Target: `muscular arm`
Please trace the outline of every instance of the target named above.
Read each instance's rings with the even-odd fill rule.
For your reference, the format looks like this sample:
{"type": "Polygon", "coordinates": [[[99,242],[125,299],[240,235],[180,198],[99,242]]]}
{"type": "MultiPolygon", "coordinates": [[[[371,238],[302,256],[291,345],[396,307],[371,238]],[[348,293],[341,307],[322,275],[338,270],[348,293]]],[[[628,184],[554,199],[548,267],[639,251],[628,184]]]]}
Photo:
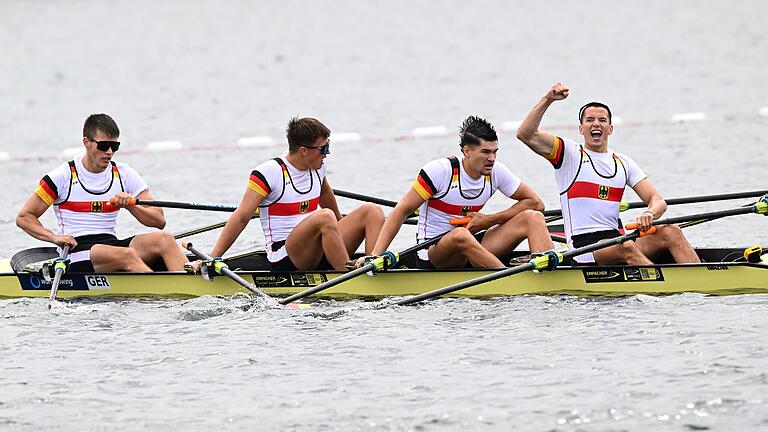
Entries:
{"type": "Polygon", "coordinates": [[[650,181],[646,178],[637,183],[633,188],[642,201],[646,203],[649,211],[651,211],[654,215],[654,219],[658,219],[667,210],[667,205],[665,201],[657,191],[650,181]]]}
{"type": "Polygon", "coordinates": [[[379,255],[387,250],[402,225],[408,216],[420,206],[425,200],[412,187],[406,193],[398,202],[395,208],[391,211],[387,217],[374,247],[372,251],[372,255],[379,255]]]}
{"type": "Polygon", "coordinates": [[[16,221],[17,226],[36,239],[53,243],[61,247],[67,244],[73,247],[77,244],[73,237],[57,235],[50,230],[46,228],[40,223],[39,219],[49,207],[37,194],[33,193],[27,200],[17,214],[16,221]]]}
{"type": "Polygon", "coordinates": [[[467,229],[474,233],[506,222],[521,212],[527,210],[544,211],[544,203],[529,184],[522,182],[511,198],[518,201],[515,204],[503,211],[487,215],[479,213],[471,213],[467,215],[472,217],[471,222],[467,225],[467,229]]]}
{"type": "Polygon", "coordinates": [[[211,253],[211,257],[221,257],[231,246],[241,233],[253,216],[264,197],[250,188],[245,191],[245,193],[235,212],[231,215],[221,233],[211,253]]]}
{"type": "Polygon", "coordinates": [[[329,183],[326,176],[323,180],[321,187],[320,199],[319,204],[321,208],[326,208],[332,210],[336,216],[336,220],[340,220],[343,216],[340,211],[332,188],[329,183]]]}
{"type": "Polygon", "coordinates": [[[526,116],[517,130],[517,138],[524,143],[535,152],[541,156],[548,157],[552,151],[554,143],[554,134],[539,129],[540,124],[544,114],[549,107],[554,101],[564,99],[568,96],[569,88],[561,83],[556,83],[541,99],[531,110],[526,116]]]}

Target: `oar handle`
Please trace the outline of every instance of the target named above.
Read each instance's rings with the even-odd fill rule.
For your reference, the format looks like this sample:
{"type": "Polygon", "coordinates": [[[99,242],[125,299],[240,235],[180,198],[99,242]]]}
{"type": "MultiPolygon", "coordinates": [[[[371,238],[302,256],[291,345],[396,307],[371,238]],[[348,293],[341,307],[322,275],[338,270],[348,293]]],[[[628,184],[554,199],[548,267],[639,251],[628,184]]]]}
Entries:
{"type": "Polygon", "coordinates": [[[449,223],[452,225],[457,226],[467,226],[472,219],[472,217],[463,217],[461,218],[456,218],[450,219],[449,223]]]}
{"type": "MultiPolygon", "coordinates": [[[[131,198],[133,199],[130,199],[127,205],[137,205],[139,204],[139,200],[135,198],[131,198]]],[[[109,199],[109,203],[113,205],[117,205],[118,201],[117,197],[113,197],[109,199]]],[[[143,201],[141,204],[145,204],[143,201]]]]}

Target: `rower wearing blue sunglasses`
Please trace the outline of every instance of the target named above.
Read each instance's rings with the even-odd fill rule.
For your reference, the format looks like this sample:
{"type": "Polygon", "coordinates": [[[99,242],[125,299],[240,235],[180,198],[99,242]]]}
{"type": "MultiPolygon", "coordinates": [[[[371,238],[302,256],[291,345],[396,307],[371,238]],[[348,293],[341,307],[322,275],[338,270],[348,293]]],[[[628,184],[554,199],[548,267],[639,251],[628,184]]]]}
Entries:
{"type": "Polygon", "coordinates": [[[251,172],[248,185],[240,204],[226,224],[210,255],[214,257],[221,257],[232,245],[258,209],[266,244],[267,257],[273,270],[284,271],[326,269],[345,270],[345,264],[360,245],[365,240],[365,253],[370,254],[384,222],[383,212],[377,205],[363,204],[342,218],[332,189],[326,176],[325,158],[330,154],[330,130],[315,118],[293,118],[288,124],[287,131],[288,151],[281,156],[262,163],[251,172]]]}

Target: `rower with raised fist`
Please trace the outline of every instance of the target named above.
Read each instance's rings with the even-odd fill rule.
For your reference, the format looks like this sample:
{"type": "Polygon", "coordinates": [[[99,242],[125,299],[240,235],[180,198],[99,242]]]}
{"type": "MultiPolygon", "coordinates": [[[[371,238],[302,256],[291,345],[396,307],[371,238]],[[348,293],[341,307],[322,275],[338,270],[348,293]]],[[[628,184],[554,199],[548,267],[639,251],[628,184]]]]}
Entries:
{"type": "MultiPolygon", "coordinates": [[[[539,128],[543,115],[553,102],[565,99],[569,94],[569,88],[561,83],[555,83],[526,116],[517,131],[517,137],[532,150],[547,159],[554,167],[556,180],[559,188],[566,236],[570,248],[577,248],[621,235],[623,231],[619,217],[620,203],[626,186],[630,186],[647,205],[647,209],[637,217],[635,222],[641,231],[645,231],[666,211],[667,205],[640,167],[631,158],[608,147],[608,139],[614,130],[611,111],[608,106],[600,102],[590,102],[581,107],[578,114],[579,132],[583,138],[583,143],[557,136],[539,128]]],[[[658,226],[658,231],[653,235],[643,237],[577,257],[577,261],[587,262],[593,260],[599,264],[653,264],[651,259],[668,250],[676,262],[685,263],[700,262],[699,258],[678,226],[658,226]]]]}

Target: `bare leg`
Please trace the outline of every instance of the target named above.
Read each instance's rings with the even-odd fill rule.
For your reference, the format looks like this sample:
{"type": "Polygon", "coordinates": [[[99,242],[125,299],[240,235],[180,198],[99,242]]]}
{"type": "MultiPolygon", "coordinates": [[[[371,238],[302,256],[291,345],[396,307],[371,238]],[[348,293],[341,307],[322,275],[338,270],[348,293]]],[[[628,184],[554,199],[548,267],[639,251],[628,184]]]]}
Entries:
{"type": "Polygon", "coordinates": [[[90,250],[90,259],[96,272],[114,272],[118,271],[135,272],[150,272],[152,271],[143,261],[135,249],[128,247],[119,247],[100,244],[96,244],[90,250]]]}
{"type": "Polygon", "coordinates": [[[500,260],[492,253],[482,246],[466,228],[455,228],[438,241],[439,242],[429,248],[429,258],[431,263],[437,268],[463,268],[468,260],[473,267],[480,268],[499,268],[504,267],[500,260]]]}
{"type": "Polygon", "coordinates": [[[693,248],[687,240],[679,227],[675,225],[666,225],[657,227],[657,232],[652,235],[640,238],[636,240],[637,245],[644,255],[652,257],[665,250],[669,250],[675,262],[680,263],[699,263],[700,259],[693,248]]]}
{"type": "Polygon", "coordinates": [[[636,265],[651,265],[653,264],[641,250],[635,242],[631,240],[618,245],[612,246],[592,252],[596,262],[601,265],[615,265],[619,264],[636,265]]]}
{"type": "Polygon", "coordinates": [[[364,250],[366,255],[370,254],[374,246],[385,220],[383,212],[380,207],[372,204],[363,204],[355,209],[344,217],[338,223],[338,227],[343,239],[347,251],[350,256],[355,252],[361,243],[365,240],[365,246],[364,250]]]}
{"type": "Polygon", "coordinates": [[[525,210],[503,224],[490,228],[483,238],[482,245],[493,254],[498,257],[504,256],[512,252],[523,240],[527,238],[531,252],[540,252],[555,249],[553,244],[542,213],[531,210],[525,210]]]}
{"type": "Polygon", "coordinates": [[[349,257],[339,229],[335,214],[330,209],[320,209],[300,222],[289,235],[286,241],[286,249],[291,260],[299,270],[311,270],[316,268],[324,254],[330,265],[337,270],[344,270],[349,257]]]}
{"type": "Polygon", "coordinates": [[[161,257],[166,267],[170,271],[182,271],[184,264],[188,261],[185,255],[180,248],[171,234],[163,231],[138,235],[132,240],[129,247],[135,250],[144,263],[150,263],[161,257]]]}

